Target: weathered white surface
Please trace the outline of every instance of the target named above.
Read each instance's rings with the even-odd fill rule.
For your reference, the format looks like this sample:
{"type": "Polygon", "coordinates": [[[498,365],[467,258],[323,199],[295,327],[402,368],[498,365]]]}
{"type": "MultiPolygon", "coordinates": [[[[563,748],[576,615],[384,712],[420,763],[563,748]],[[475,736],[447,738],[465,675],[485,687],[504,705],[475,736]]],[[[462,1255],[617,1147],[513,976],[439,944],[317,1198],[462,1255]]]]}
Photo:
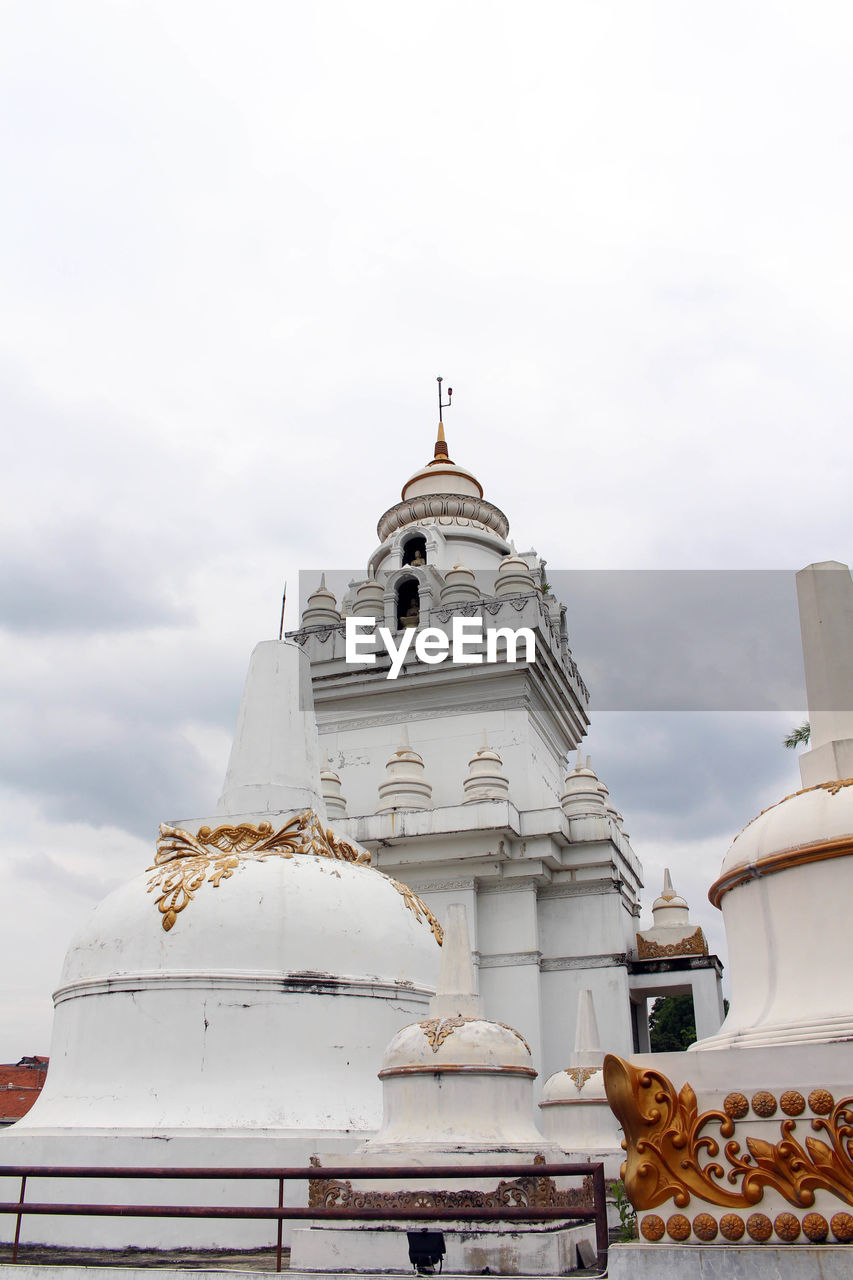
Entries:
{"type": "MultiPolygon", "coordinates": [[[[442,1275],[481,1274],[486,1270],[493,1275],[562,1275],[577,1267],[577,1247],[585,1239],[595,1251],[595,1232],[593,1223],[564,1229],[535,1224],[512,1230],[501,1229],[494,1224],[459,1224],[456,1230],[448,1229],[441,1223],[429,1223],[427,1229],[443,1231],[446,1249],[442,1275]]],[[[337,1271],[354,1271],[362,1275],[379,1271],[383,1274],[412,1274],[413,1269],[408,1260],[407,1230],[420,1231],[425,1223],[396,1221],[381,1229],[332,1223],[328,1229],[300,1228],[294,1232],[291,1262],[295,1259],[298,1270],[314,1275],[337,1271]]]]}
{"type": "Polygon", "coordinates": [[[701,1245],[687,1246],[633,1243],[611,1246],[608,1259],[608,1280],[848,1280],[853,1266],[853,1250],[850,1245],[821,1245],[799,1244],[777,1245],[727,1245],[724,1249],[701,1245]]]}
{"type": "Polygon", "coordinates": [[[401,1022],[426,1011],[441,952],[426,922],[418,920],[392,883],[376,871],[328,858],[299,855],[243,862],[217,887],[205,882],[167,934],[144,872],[101,902],[69,949],[56,999],[50,1073],[38,1102],[15,1130],[60,1126],[275,1128],[372,1128],[380,1118],[375,1074],[379,1052],[401,1022]]]}
{"type": "Polygon", "coordinates": [[[436,993],[430,1002],[429,1013],[431,1018],[442,1018],[458,1014],[480,1016],[481,1007],[472,960],[466,909],[464,905],[456,903],[449,906],[446,913],[444,934],[436,993]]]}
{"type": "Polygon", "coordinates": [[[799,757],[803,785],[807,787],[823,781],[853,777],[853,580],[847,565],[831,561],[812,564],[797,574],[797,589],[811,731],[809,749],[799,757]]]}

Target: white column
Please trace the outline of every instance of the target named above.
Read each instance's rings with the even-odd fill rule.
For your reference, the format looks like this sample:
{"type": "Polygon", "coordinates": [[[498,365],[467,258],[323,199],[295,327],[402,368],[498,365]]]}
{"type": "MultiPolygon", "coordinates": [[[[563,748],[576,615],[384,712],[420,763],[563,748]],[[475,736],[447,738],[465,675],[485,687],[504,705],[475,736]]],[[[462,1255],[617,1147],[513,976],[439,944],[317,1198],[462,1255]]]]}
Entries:
{"type": "Polygon", "coordinates": [[[715,969],[714,968],[692,971],[691,980],[695,1023],[698,1041],[717,1034],[724,1019],[724,1012],[721,985],[715,969]]]}
{"type": "Polygon", "coordinates": [[[799,757],[803,785],[807,787],[826,781],[843,779],[853,775],[853,581],[848,566],[831,561],[811,565],[799,572],[796,578],[811,733],[809,750],[799,757]]]}

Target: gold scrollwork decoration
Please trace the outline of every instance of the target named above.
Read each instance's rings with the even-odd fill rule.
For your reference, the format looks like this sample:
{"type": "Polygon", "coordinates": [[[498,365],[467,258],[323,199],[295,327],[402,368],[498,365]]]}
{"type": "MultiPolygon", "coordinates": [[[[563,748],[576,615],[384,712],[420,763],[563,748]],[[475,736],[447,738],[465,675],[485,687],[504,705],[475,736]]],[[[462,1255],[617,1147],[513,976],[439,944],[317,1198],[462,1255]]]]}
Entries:
{"type": "Polygon", "coordinates": [[[403,898],[405,904],[419,922],[423,921],[427,923],[439,946],[443,945],[443,930],[441,925],[423,901],[406,885],[381,872],[380,873],[396,890],[403,898]]]}
{"type": "Polygon", "coordinates": [[[453,1031],[469,1022],[475,1020],[461,1015],[457,1015],[452,1017],[431,1019],[423,1021],[418,1024],[422,1029],[433,1052],[437,1053],[441,1045],[452,1035],[453,1031]]]}
{"type": "Polygon", "coordinates": [[[685,955],[708,955],[708,946],[702,928],[698,927],[694,933],[676,943],[661,944],[652,940],[645,939],[641,934],[637,933],[637,952],[639,960],[647,960],[668,958],[685,955]]]}
{"type": "MultiPolygon", "coordinates": [[[[427,1208],[443,1209],[466,1208],[543,1207],[587,1208],[593,1206],[593,1189],[591,1176],[584,1177],[582,1187],[558,1190],[553,1178],[531,1175],[508,1181],[501,1181],[492,1191],[399,1190],[388,1192],[354,1189],[350,1181],[316,1178],[309,1181],[309,1208],[324,1207],[413,1210],[427,1208]]],[[[319,1169],[319,1164],[313,1156],[310,1163],[319,1169]]]]}
{"type": "Polygon", "coordinates": [[[268,821],[257,826],[247,823],[210,827],[202,826],[196,835],[181,829],[161,824],[154,865],[147,869],[154,873],[148,883],[148,892],[157,891],[157,904],[165,931],[169,931],[205,881],[218,888],[223,879],[229,879],[242,861],[265,861],[270,855],[288,859],[297,854],[322,856],[345,861],[357,865],[370,865],[370,855],[345,842],[323,826],[315,812],[308,810],[297,815],[276,831],[268,821]]]}
{"type": "Polygon", "coordinates": [[[470,1016],[455,1015],[447,1018],[436,1018],[423,1021],[418,1024],[424,1031],[429,1044],[433,1052],[437,1052],[443,1042],[457,1029],[469,1023],[487,1021],[508,1031],[518,1039],[530,1056],[531,1052],[528,1044],[520,1032],[507,1024],[488,1019],[470,1016]]]}
{"type": "Polygon", "coordinates": [[[699,1113],[695,1092],[688,1082],[678,1092],[670,1080],[658,1071],[640,1068],[609,1054],[603,1066],[607,1098],[624,1131],[626,1159],[621,1172],[628,1196],[637,1210],[653,1209],[671,1198],[680,1209],[686,1207],[693,1197],[722,1207],[746,1209],[760,1202],[767,1187],[796,1207],[812,1207],[817,1189],[825,1191],[853,1205],[853,1096],[840,1100],[827,1115],[811,1119],[811,1129],[827,1136],[828,1143],[808,1135],[802,1144],[794,1135],[798,1122],[791,1117],[780,1121],[780,1141],[775,1143],[747,1136],[745,1153],[734,1139],[736,1124],[731,1115],[717,1109],[699,1113]],[[709,1130],[714,1127],[725,1141],[724,1162],[718,1158],[721,1144],[709,1130]]]}
{"type": "Polygon", "coordinates": [[[582,1090],[586,1083],[600,1068],[592,1066],[567,1068],[566,1073],[572,1080],[579,1091],[582,1090]]]}

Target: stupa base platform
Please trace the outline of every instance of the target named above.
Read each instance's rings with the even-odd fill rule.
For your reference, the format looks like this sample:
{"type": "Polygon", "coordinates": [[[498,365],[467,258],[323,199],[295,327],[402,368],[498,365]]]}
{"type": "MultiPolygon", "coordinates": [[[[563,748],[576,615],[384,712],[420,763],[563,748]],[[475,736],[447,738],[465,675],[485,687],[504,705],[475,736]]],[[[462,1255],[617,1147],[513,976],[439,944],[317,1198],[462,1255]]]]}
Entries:
{"type": "Polygon", "coordinates": [[[848,1280],[853,1262],[853,1247],[840,1244],[818,1245],[814,1244],[694,1246],[647,1244],[639,1242],[610,1246],[607,1273],[609,1280],[697,1280],[848,1280]]]}
{"type": "MultiPolygon", "coordinates": [[[[443,1233],[446,1249],[443,1272],[463,1275],[556,1276],[577,1270],[582,1263],[578,1247],[585,1241],[588,1245],[587,1256],[595,1256],[595,1224],[589,1222],[569,1227],[535,1224],[511,1231],[498,1224],[478,1224],[474,1230],[470,1223],[429,1224],[429,1229],[443,1233]]],[[[419,1232],[424,1229],[424,1222],[396,1222],[365,1227],[330,1223],[320,1227],[297,1228],[293,1233],[291,1258],[296,1272],[317,1276],[328,1273],[352,1272],[364,1277],[372,1273],[410,1275],[414,1271],[408,1255],[407,1231],[419,1232]]]]}

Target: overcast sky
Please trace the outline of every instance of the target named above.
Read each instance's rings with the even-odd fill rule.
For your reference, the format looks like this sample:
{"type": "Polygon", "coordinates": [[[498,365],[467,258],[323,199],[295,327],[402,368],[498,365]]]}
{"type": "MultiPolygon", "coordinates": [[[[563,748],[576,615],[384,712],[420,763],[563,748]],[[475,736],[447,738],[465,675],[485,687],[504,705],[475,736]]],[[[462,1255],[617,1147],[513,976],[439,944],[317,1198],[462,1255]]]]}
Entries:
{"type": "MultiPolygon", "coordinates": [[[[492,0],[252,2],[8,0],[0,45],[0,420],[4,424],[0,658],[2,840],[0,960],[0,1061],[49,1050],[50,1000],[68,940],[101,894],[149,863],[159,820],[211,810],[221,783],[247,660],[254,642],[277,633],[282,582],[309,568],[367,562],[379,516],[432,447],[437,373],[455,387],[447,425],[452,457],[471,468],[509,518],[515,540],[561,570],[794,570],[817,559],[851,560],[852,112],[853,17],[843,4],[725,1],[715,4],[492,0]]],[[[754,813],[799,785],[796,761],[780,739],[804,712],[801,680],[788,709],[599,710],[588,744],[646,866],[649,904],[667,864],[721,952],[719,916],[704,899],[732,836],[754,813]]],[[[796,617],[767,614],[787,653],[796,642],[796,617]]],[[[591,654],[584,672],[596,700],[594,675],[608,649],[591,654]]],[[[631,665],[610,680],[631,687],[631,665]]]]}

